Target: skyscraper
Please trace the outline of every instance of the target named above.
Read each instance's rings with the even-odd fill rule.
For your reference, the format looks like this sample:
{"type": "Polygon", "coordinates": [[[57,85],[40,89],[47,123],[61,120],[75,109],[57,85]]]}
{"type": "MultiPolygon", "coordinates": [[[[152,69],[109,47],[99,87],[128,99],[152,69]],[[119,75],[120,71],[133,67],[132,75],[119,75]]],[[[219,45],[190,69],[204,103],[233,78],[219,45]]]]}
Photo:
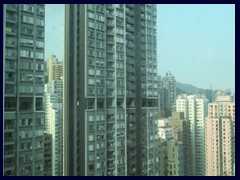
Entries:
{"type": "Polygon", "coordinates": [[[173,128],[172,127],[168,119],[159,119],[158,122],[159,133],[160,141],[160,151],[159,156],[160,154],[161,168],[161,174],[159,175],[166,176],[183,176],[184,174],[184,166],[183,147],[183,143],[177,140],[174,136],[173,128]]]}
{"type": "Polygon", "coordinates": [[[155,119],[158,110],[157,100],[158,96],[157,89],[156,29],[156,5],[148,4],[135,5],[133,4],[82,4],[80,5],[66,5],[65,12],[65,47],[64,70],[64,162],[64,175],[158,175],[159,169],[157,137],[157,129],[155,119]]]}
{"type": "Polygon", "coordinates": [[[176,82],[175,77],[171,75],[171,72],[167,72],[165,76],[163,77],[162,82],[162,88],[160,96],[164,98],[160,98],[164,100],[164,105],[163,105],[165,113],[165,117],[167,117],[171,116],[173,110],[175,110],[176,96],[176,82]]]}
{"type": "Polygon", "coordinates": [[[204,176],[205,174],[205,155],[204,151],[205,143],[205,118],[207,115],[207,107],[208,101],[205,97],[205,96],[198,94],[192,95],[188,95],[182,94],[177,97],[176,104],[176,111],[179,112],[184,112],[184,117],[188,120],[190,121],[190,133],[191,151],[190,155],[192,160],[192,171],[193,171],[191,175],[198,176],[204,176]]]}
{"type": "Polygon", "coordinates": [[[215,102],[208,105],[208,116],[205,123],[206,125],[205,133],[206,143],[205,147],[206,159],[206,175],[211,176],[229,176],[234,175],[235,169],[234,164],[235,166],[235,103],[230,96],[218,96],[215,102]]]}
{"type": "Polygon", "coordinates": [[[185,119],[184,117],[184,113],[182,112],[172,112],[172,116],[171,116],[168,118],[173,130],[174,135],[175,139],[182,142],[183,144],[183,155],[184,175],[186,176],[190,176],[192,171],[192,164],[191,166],[192,161],[191,156],[188,155],[191,153],[190,130],[190,121],[185,119]]]}
{"type": "Polygon", "coordinates": [[[63,72],[63,67],[62,62],[59,62],[59,61],[56,57],[55,55],[51,55],[47,60],[47,66],[46,71],[47,69],[47,75],[48,81],[49,83],[53,81],[54,80],[62,80],[63,72]]]}
{"type": "Polygon", "coordinates": [[[53,81],[45,85],[45,130],[48,134],[52,134],[52,175],[55,176],[62,176],[63,174],[63,114],[62,93],[62,80],[53,80],[53,81]]]}
{"type": "Polygon", "coordinates": [[[44,86],[44,23],[45,9],[44,5],[38,4],[4,4],[4,32],[4,45],[3,49],[4,53],[4,70],[4,78],[3,82],[4,90],[3,96],[4,100],[4,144],[4,175],[43,175],[43,132],[44,110],[43,106],[44,86]]]}

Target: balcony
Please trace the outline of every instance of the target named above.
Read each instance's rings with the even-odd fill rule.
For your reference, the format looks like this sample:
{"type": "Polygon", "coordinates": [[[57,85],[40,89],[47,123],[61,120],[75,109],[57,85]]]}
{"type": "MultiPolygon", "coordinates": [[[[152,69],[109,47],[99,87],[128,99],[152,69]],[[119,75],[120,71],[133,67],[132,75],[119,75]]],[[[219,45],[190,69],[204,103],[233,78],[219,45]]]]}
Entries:
{"type": "Polygon", "coordinates": [[[129,43],[128,41],[127,46],[127,48],[131,48],[131,49],[135,48],[135,45],[133,43],[129,43]]]}
{"type": "Polygon", "coordinates": [[[126,51],[127,55],[128,56],[134,56],[135,54],[133,50],[127,49],[127,53],[126,51]]]}
{"type": "Polygon", "coordinates": [[[107,38],[107,44],[112,44],[113,46],[114,42],[114,39],[112,38],[107,38]]]}
{"type": "Polygon", "coordinates": [[[107,30],[107,34],[106,32],[107,36],[114,36],[114,31],[112,30],[107,30]]]}
{"type": "Polygon", "coordinates": [[[15,167],[15,163],[13,162],[5,162],[4,164],[4,168],[15,167]]]}
{"type": "Polygon", "coordinates": [[[132,24],[134,24],[134,21],[132,17],[127,17],[126,21],[127,19],[127,23],[132,24]]]}
{"type": "Polygon", "coordinates": [[[135,76],[128,76],[128,80],[131,81],[135,81],[135,76]]]}
{"type": "Polygon", "coordinates": [[[114,63],[110,64],[107,65],[107,70],[114,71],[115,67],[114,68],[114,63]]]}
{"type": "Polygon", "coordinates": [[[5,81],[7,81],[11,82],[15,81],[15,77],[5,77],[5,81]]]}
{"type": "Polygon", "coordinates": [[[114,53],[115,51],[115,49],[113,48],[108,47],[107,49],[107,53],[114,53]]]}
{"type": "Polygon", "coordinates": [[[16,41],[6,41],[6,46],[9,47],[15,47],[16,45],[16,41]]]}
{"type": "Polygon", "coordinates": [[[15,4],[7,4],[6,7],[7,5],[7,10],[16,11],[17,9],[17,5],[15,4]]]}
{"type": "Polygon", "coordinates": [[[108,115],[107,119],[107,123],[108,122],[114,123],[115,119],[114,120],[114,115],[108,115]]]}
{"type": "MultiPolygon", "coordinates": [[[[115,155],[108,155],[107,157],[108,161],[109,159],[110,161],[115,159],[115,155]]],[[[113,164],[112,164],[113,166],[115,165],[113,164]]]]}
{"type": "Polygon", "coordinates": [[[133,40],[134,38],[134,36],[132,34],[128,33],[126,37],[128,38],[126,39],[133,40]]]}
{"type": "Polygon", "coordinates": [[[16,58],[16,53],[6,53],[6,58],[12,59],[16,58]]]}
{"type": "Polygon", "coordinates": [[[12,137],[4,137],[4,142],[7,143],[14,143],[14,138],[12,137]]]}
{"type": "Polygon", "coordinates": [[[129,9],[133,9],[134,8],[134,4],[126,4],[126,5],[129,9]]]}
{"type": "Polygon", "coordinates": [[[134,16],[134,11],[129,9],[126,9],[126,14],[132,16],[134,16]]]}
{"type": "MultiPolygon", "coordinates": [[[[110,89],[112,90],[108,90],[106,95],[109,97],[113,97],[115,95],[114,90],[110,89]]],[[[112,105],[112,103],[110,103],[108,107],[111,107],[112,105]]]]}
{"type": "Polygon", "coordinates": [[[114,9],[114,5],[112,4],[107,4],[106,6],[108,10],[109,10],[113,11],[114,9]]]}
{"type": "Polygon", "coordinates": [[[4,155],[14,155],[14,149],[10,149],[12,150],[6,150],[4,151],[4,155]]]}
{"type": "Polygon", "coordinates": [[[114,75],[113,72],[108,72],[107,74],[107,78],[110,79],[114,79],[114,75]]]}
{"type": "Polygon", "coordinates": [[[108,21],[107,24],[108,27],[114,27],[114,22],[112,21],[108,21]]]}
{"type": "Polygon", "coordinates": [[[6,126],[5,124],[4,131],[5,132],[13,132],[14,130],[14,125],[12,124],[7,124],[6,126]]]}
{"type": "Polygon", "coordinates": [[[112,12],[108,12],[106,13],[107,17],[107,18],[112,19],[114,19],[114,14],[112,12]]]}
{"type": "Polygon", "coordinates": [[[115,56],[113,55],[108,55],[107,57],[107,61],[110,62],[114,62],[115,58],[115,56]]]}
{"type": "Polygon", "coordinates": [[[7,34],[10,35],[16,35],[16,31],[17,33],[16,28],[12,27],[6,27],[6,29],[5,29],[7,34]]]}
{"type": "Polygon", "coordinates": [[[7,22],[9,22],[16,23],[17,19],[16,16],[7,14],[6,18],[7,22]]]}
{"type": "Polygon", "coordinates": [[[133,64],[131,65],[135,64],[135,61],[133,59],[128,59],[126,60],[127,64],[133,64]]]}
{"type": "Polygon", "coordinates": [[[128,66],[127,68],[127,72],[134,73],[135,73],[135,68],[131,67],[133,66],[128,66]]]}
{"type": "Polygon", "coordinates": [[[127,25],[127,29],[126,27],[127,31],[132,32],[134,32],[134,27],[130,25],[127,25]]]}
{"type": "Polygon", "coordinates": [[[127,90],[127,96],[133,98],[135,97],[135,93],[129,90],[128,92],[127,90]]]}

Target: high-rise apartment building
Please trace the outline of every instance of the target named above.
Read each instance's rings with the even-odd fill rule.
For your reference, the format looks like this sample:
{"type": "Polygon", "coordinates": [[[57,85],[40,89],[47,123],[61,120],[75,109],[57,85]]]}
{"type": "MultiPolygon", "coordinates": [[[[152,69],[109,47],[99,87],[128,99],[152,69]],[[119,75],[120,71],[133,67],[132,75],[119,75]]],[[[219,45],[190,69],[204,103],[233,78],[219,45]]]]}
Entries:
{"type": "Polygon", "coordinates": [[[208,105],[208,116],[205,123],[206,128],[205,131],[206,137],[205,135],[206,143],[205,147],[206,159],[206,175],[211,176],[229,176],[234,175],[235,169],[234,164],[235,166],[235,103],[231,96],[218,96],[215,102],[208,105]]]}
{"type": "Polygon", "coordinates": [[[193,171],[191,175],[200,176],[204,176],[205,174],[205,155],[204,151],[205,143],[205,118],[207,115],[207,110],[208,100],[204,97],[206,96],[198,94],[192,95],[188,95],[182,94],[177,97],[176,104],[176,111],[179,112],[184,112],[184,117],[188,120],[190,121],[190,133],[191,153],[190,153],[192,161],[192,171],[193,171]]]}
{"type": "Polygon", "coordinates": [[[157,100],[158,96],[157,89],[156,29],[156,5],[148,4],[87,4],[73,5],[65,5],[65,47],[64,72],[64,175],[158,175],[159,168],[157,139],[157,128],[155,125],[155,116],[158,110],[157,100]]]}
{"type": "Polygon", "coordinates": [[[184,160],[183,147],[183,143],[177,140],[174,136],[173,128],[172,127],[168,119],[160,119],[157,124],[159,131],[160,145],[160,149],[159,154],[161,163],[160,164],[160,175],[163,176],[183,176],[184,174],[184,160]]]}
{"type": "Polygon", "coordinates": [[[47,60],[47,66],[46,71],[47,69],[47,75],[48,81],[49,83],[53,81],[54,80],[62,80],[63,74],[63,67],[62,62],[59,62],[55,55],[51,55],[47,60]]]}
{"type": "Polygon", "coordinates": [[[165,117],[167,117],[171,116],[173,110],[175,110],[176,96],[176,82],[175,77],[171,75],[171,72],[167,72],[165,76],[163,78],[161,84],[162,82],[162,86],[160,94],[160,100],[161,100],[165,101],[162,103],[164,104],[163,106],[165,113],[165,117]]]}
{"type": "Polygon", "coordinates": [[[4,106],[3,120],[4,130],[3,156],[4,162],[4,175],[43,175],[43,132],[44,110],[43,106],[44,86],[44,23],[45,9],[44,5],[38,4],[3,4],[4,12],[3,33],[4,41],[3,54],[4,52],[3,69],[4,75],[3,84],[4,88],[3,92],[4,106]]]}
{"type": "Polygon", "coordinates": [[[45,131],[50,134],[52,134],[52,175],[55,176],[59,176],[63,175],[63,114],[62,93],[62,80],[53,80],[53,81],[45,85],[45,131]]]}
{"type": "Polygon", "coordinates": [[[171,116],[168,118],[169,122],[172,127],[174,136],[176,140],[181,141],[183,144],[183,157],[184,171],[184,175],[186,176],[190,176],[192,171],[192,164],[191,166],[192,161],[191,156],[188,155],[191,153],[190,132],[190,121],[185,119],[184,117],[184,113],[182,112],[172,112],[172,116],[171,116]]]}
{"type": "Polygon", "coordinates": [[[44,133],[44,176],[52,176],[52,134],[44,133]]]}

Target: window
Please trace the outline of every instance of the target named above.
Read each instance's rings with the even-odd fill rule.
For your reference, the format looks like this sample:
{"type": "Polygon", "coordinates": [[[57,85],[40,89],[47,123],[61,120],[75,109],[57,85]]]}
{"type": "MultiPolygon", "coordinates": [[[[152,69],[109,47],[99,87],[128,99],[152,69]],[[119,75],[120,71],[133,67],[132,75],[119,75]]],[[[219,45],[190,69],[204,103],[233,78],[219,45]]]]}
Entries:
{"type": "Polygon", "coordinates": [[[103,42],[99,42],[98,40],[97,44],[97,48],[104,48],[104,43],[103,42]]]}
{"type": "Polygon", "coordinates": [[[88,117],[88,121],[91,121],[89,122],[94,121],[94,116],[93,115],[89,115],[88,117]]]}
{"type": "Polygon", "coordinates": [[[95,160],[95,155],[92,154],[88,156],[89,161],[91,161],[95,160]]]}
{"type": "Polygon", "coordinates": [[[34,76],[36,77],[36,82],[44,82],[44,76],[42,75],[38,75],[34,76]]]}
{"type": "Polygon", "coordinates": [[[43,109],[43,98],[39,97],[38,96],[35,100],[35,110],[38,111],[42,111],[43,109]]]}
{"type": "Polygon", "coordinates": [[[44,37],[44,30],[41,30],[37,29],[37,36],[40,37],[44,37]]]}
{"type": "Polygon", "coordinates": [[[95,10],[95,4],[88,4],[87,7],[88,5],[88,10],[96,11],[95,10]]]}
{"type": "Polygon", "coordinates": [[[14,49],[8,49],[7,47],[6,52],[6,57],[15,58],[16,56],[16,50],[14,49]]]}
{"type": "Polygon", "coordinates": [[[5,81],[15,81],[15,73],[13,72],[5,72],[5,81]]]}
{"type": "Polygon", "coordinates": [[[22,93],[33,93],[33,86],[23,85],[21,85],[19,89],[19,92],[22,93]]]}
{"type": "Polygon", "coordinates": [[[35,91],[37,93],[43,93],[44,91],[44,87],[42,86],[36,86],[35,91]]]}
{"type": "Polygon", "coordinates": [[[36,41],[36,47],[39,48],[44,48],[44,42],[42,41],[36,41]]]}
{"type": "Polygon", "coordinates": [[[91,28],[95,28],[95,23],[90,21],[88,23],[88,27],[91,28]]]}
{"type": "Polygon", "coordinates": [[[94,170],[94,164],[90,164],[89,166],[89,170],[94,170]]]}
{"type": "Polygon", "coordinates": [[[26,23],[33,24],[33,17],[22,15],[21,18],[22,22],[26,23]]]}
{"type": "Polygon", "coordinates": [[[104,99],[98,99],[97,102],[97,108],[100,109],[104,109],[104,99]]]}
{"type": "Polygon", "coordinates": [[[95,103],[94,99],[88,99],[87,101],[88,109],[94,109],[95,105],[95,103]]]}
{"type": "Polygon", "coordinates": [[[12,61],[10,61],[6,60],[5,63],[5,70],[15,70],[16,66],[16,62],[12,61]]]}
{"type": "Polygon", "coordinates": [[[28,111],[32,110],[33,100],[32,98],[25,97],[23,98],[19,98],[19,107],[20,111],[28,111]]]}
{"type": "Polygon", "coordinates": [[[5,97],[5,111],[15,111],[16,109],[16,98],[14,97],[5,97]]]}
{"type": "Polygon", "coordinates": [[[43,8],[38,8],[37,10],[37,14],[40,15],[44,15],[44,13],[45,13],[43,8]]]}
{"type": "Polygon", "coordinates": [[[94,145],[89,145],[88,148],[89,151],[93,151],[94,149],[94,145]]]}
{"type": "Polygon", "coordinates": [[[6,44],[11,45],[15,45],[16,43],[16,39],[13,37],[6,37],[6,44]]]}
{"type": "Polygon", "coordinates": [[[88,137],[88,141],[94,141],[94,136],[93,135],[89,135],[88,137]]]}
{"type": "Polygon", "coordinates": [[[94,31],[89,30],[88,33],[88,37],[95,38],[95,34],[94,31]]]}
{"type": "Polygon", "coordinates": [[[43,125],[43,118],[36,118],[36,125],[39,126],[43,125]]]}
{"type": "Polygon", "coordinates": [[[38,63],[36,63],[35,69],[39,71],[43,71],[44,69],[44,64],[38,63]]]}
{"type": "Polygon", "coordinates": [[[28,46],[33,46],[33,40],[31,39],[20,38],[22,39],[20,41],[21,45],[28,46]]]}
{"type": "Polygon", "coordinates": [[[36,52],[36,58],[41,59],[43,60],[44,58],[44,53],[42,52],[36,52]]]}
{"type": "Polygon", "coordinates": [[[40,26],[44,26],[44,20],[42,19],[36,19],[36,25],[40,26]]]}
{"type": "Polygon", "coordinates": [[[21,33],[23,34],[32,36],[33,34],[33,28],[31,27],[22,26],[21,29],[21,33]]]}
{"type": "Polygon", "coordinates": [[[27,50],[20,50],[20,57],[31,58],[33,58],[33,51],[27,50]]]}
{"type": "Polygon", "coordinates": [[[22,10],[25,11],[33,13],[34,11],[34,7],[33,6],[24,4],[22,7],[22,10]]]}

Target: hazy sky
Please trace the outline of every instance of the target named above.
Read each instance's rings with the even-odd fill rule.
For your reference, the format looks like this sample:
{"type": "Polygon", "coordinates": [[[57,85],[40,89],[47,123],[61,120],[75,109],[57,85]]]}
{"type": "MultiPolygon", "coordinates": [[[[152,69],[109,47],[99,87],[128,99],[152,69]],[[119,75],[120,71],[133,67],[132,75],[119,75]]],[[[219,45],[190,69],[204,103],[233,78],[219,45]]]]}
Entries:
{"type": "MultiPolygon", "coordinates": [[[[213,5],[209,4],[205,5],[184,5],[162,4],[157,6],[157,23],[158,57],[158,71],[160,75],[164,76],[167,71],[171,71],[178,82],[189,83],[201,88],[209,88],[211,84],[214,89],[225,89],[230,88],[233,92],[235,88],[235,5],[213,5]]],[[[45,49],[45,56],[47,57],[51,54],[55,54],[61,61],[63,57],[63,49],[64,31],[63,27],[64,19],[64,5],[46,5],[46,22],[45,26],[46,30],[45,49]]]]}

